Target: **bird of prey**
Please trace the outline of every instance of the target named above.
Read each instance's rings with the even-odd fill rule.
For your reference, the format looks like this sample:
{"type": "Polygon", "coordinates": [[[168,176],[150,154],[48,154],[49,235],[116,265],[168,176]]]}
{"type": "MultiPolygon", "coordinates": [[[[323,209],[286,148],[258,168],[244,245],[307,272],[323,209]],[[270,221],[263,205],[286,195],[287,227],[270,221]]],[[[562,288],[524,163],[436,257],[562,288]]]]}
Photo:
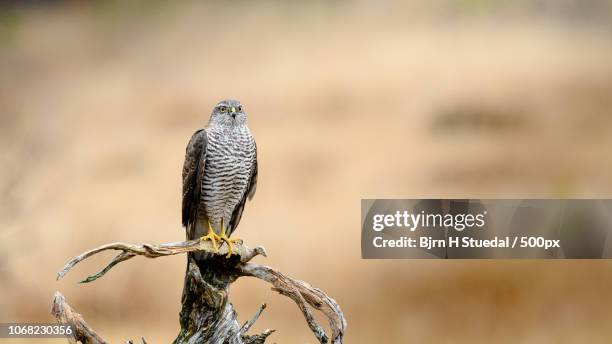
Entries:
{"type": "Polygon", "coordinates": [[[206,128],[198,130],[193,134],[187,146],[182,173],[183,185],[182,192],[182,223],[186,228],[187,240],[198,239],[211,241],[216,252],[223,241],[228,244],[228,258],[232,252],[232,244],[240,239],[228,237],[234,232],[240,221],[247,198],[251,199],[256,191],[257,179],[257,160],[256,143],[247,125],[247,116],[240,102],[236,100],[223,100],[214,107],[206,128]]]}

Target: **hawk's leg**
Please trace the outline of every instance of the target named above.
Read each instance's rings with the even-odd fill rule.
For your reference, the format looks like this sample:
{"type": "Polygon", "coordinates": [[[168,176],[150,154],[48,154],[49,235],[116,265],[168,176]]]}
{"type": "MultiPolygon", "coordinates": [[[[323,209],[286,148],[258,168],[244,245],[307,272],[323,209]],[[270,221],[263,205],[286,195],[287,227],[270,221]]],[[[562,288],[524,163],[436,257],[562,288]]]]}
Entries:
{"type": "Polygon", "coordinates": [[[200,240],[204,241],[205,240],[210,240],[212,243],[215,252],[218,253],[219,251],[217,243],[219,240],[219,243],[222,239],[220,236],[215,233],[210,224],[210,221],[207,221],[208,231],[206,235],[201,237],[200,240]]]}
{"type": "Polygon", "coordinates": [[[228,245],[228,253],[226,257],[229,258],[231,255],[233,251],[233,243],[234,243],[241,240],[240,238],[231,238],[231,239],[226,235],[226,231],[223,218],[221,220],[221,233],[219,236],[220,240],[225,241],[228,245]]]}

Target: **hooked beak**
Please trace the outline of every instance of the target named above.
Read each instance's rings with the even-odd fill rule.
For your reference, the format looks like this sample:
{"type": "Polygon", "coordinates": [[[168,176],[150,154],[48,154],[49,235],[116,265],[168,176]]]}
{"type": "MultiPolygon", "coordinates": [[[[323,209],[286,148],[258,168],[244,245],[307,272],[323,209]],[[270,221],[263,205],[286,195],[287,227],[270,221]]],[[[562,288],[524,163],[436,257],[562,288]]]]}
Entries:
{"type": "Polygon", "coordinates": [[[236,113],[236,109],[235,107],[231,107],[231,115],[234,120],[236,116],[237,115],[236,113]]]}

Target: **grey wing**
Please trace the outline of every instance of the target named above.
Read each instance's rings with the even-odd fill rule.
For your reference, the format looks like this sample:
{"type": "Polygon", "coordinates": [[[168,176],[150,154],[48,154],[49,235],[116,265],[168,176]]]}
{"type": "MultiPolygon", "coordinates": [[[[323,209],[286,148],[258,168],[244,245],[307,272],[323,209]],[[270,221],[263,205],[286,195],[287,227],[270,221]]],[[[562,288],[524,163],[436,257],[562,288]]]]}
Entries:
{"type": "Polygon", "coordinates": [[[257,153],[255,153],[255,159],[252,171],[249,178],[249,182],[248,187],[242,198],[239,203],[234,210],[228,228],[228,235],[230,235],[236,228],[240,222],[245,205],[247,198],[250,200],[252,199],[255,193],[257,185],[258,168],[257,161],[257,153]]]}
{"type": "Polygon", "coordinates": [[[187,238],[192,239],[194,226],[198,216],[197,212],[200,199],[200,183],[204,170],[207,148],[207,137],[205,129],[200,129],[193,134],[186,148],[185,158],[182,173],[183,184],[182,193],[182,223],[187,229],[187,238]]]}

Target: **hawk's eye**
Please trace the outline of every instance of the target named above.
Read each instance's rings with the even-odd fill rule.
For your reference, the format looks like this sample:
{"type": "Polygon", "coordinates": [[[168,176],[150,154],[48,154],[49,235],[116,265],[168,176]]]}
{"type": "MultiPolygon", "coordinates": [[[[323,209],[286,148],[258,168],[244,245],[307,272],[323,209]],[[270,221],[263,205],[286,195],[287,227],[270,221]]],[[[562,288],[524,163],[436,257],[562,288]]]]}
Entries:
{"type": "Polygon", "coordinates": [[[227,112],[227,107],[225,106],[221,106],[218,108],[221,113],[223,113],[227,112]]]}
{"type": "Polygon", "coordinates": [[[237,112],[242,112],[242,107],[240,104],[237,109],[239,111],[237,112]]]}

